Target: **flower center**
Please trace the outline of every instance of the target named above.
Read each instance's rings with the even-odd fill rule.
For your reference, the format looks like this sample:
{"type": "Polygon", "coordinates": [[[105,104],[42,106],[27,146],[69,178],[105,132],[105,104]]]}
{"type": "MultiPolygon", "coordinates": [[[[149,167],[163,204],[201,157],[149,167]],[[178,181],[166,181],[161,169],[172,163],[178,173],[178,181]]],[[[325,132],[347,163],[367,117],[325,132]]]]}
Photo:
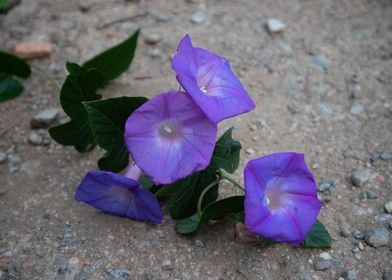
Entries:
{"type": "Polygon", "coordinates": [[[177,125],[169,121],[164,121],[161,125],[159,129],[159,133],[162,137],[166,138],[171,139],[175,138],[178,134],[178,129],[177,125]]]}
{"type": "Polygon", "coordinates": [[[200,89],[202,92],[206,94],[207,92],[207,88],[206,90],[205,86],[202,86],[200,89]]]}
{"type": "Polygon", "coordinates": [[[278,191],[269,189],[269,190],[266,191],[265,196],[264,198],[268,208],[272,210],[273,209],[275,210],[281,207],[281,199],[280,195],[278,191]]]}

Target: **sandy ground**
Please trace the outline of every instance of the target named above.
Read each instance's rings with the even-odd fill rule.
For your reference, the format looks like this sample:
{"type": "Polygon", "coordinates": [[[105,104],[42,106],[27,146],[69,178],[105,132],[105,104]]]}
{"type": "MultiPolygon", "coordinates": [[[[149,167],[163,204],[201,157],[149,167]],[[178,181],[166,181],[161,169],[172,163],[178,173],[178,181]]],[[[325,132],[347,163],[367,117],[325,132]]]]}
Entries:
{"type": "MultiPolygon", "coordinates": [[[[345,1],[326,0],[322,1],[255,1],[216,0],[212,1],[97,1],[24,0],[6,15],[0,15],[0,50],[10,50],[18,42],[31,39],[49,41],[55,46],[55,53],[48,58],[32,60],[33,74],[25,83],[25,91],[19,98],[0,104],[0,151],[7,156],[0,164],[0,279],[316,279],[392,279],[391,215],[383,209],[392,197],[392,1],[345,1]],[[85,173],[94,168],[100,151],[80,155],[75,150],[44,139],[42,145],[33,145],[26,140],[31,132],[30,121],[34,115],[47,108],[59,108],[59,87],[66,76],[65,61],[81,63],[97,53],[129,36],[139,26],[142,30],[134,62],[129,71],[101,91],[105,97],[145,95],[149,97],[178,86],[170,64],[170,58],[184,34],[189,33],[195,45],[203,47],[229,58],[233,68],[257,104],[254,112],[220,123],[220,130],[235,126],[234,136],[242,142],[241,165],[235,176],[242,181],[242,169],[247,160],[276,151],[302,151],[322,188],[319,194],[324,203],[319,219],[326,225],[334,240],[331,249],[296,249],[284,244],[263,250],[238,244],[232,240],[233,226],[229,220],[210,226],[197,236],[185,237],[176,234],[174,221],[168,216],[166,206],[163,225],[155,226],[103,214],[88,206],[74,201],[73,197],[76,187],[85,173]],[[280,34],[270,34],[264,26],[270,17],[278,19],[288,25],[280,34]],[[363,180],[354,187],[351,178],[356,170],[363,180]],[[384,246],[378,247],[369,237],[379,238],[384,246]],[[159,38],[153,44],[146,42],[154,36],[159,38]],[[378,229],[379,235],[374,237],[374,229],[378,229]]],[[[221,188],[223,194],[234,194],[235,190],[228,184],[221,188]]]]}

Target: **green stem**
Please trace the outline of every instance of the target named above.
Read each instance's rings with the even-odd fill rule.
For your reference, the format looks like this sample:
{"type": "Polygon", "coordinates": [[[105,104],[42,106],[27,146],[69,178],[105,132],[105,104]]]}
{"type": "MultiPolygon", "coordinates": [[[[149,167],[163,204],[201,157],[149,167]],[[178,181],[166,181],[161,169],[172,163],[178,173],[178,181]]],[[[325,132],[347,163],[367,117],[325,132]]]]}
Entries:
{"type": "Polygon", "coordinates": [[[202,201],[206,193],[213,187],[217,184],[219,183],[220,179],[217,179],[206,187],[202,192],[199,197],[197,205],[197,211],[199,214],[200,216],[202,213],[202,208],[201,210],[202,205],[202,201]]]}
{"type": "Polygon", "coordinates": [[[225,179],[229,181],[244,192],[245,191],[243,186],[232,177],[227,171],[223,169],[219,169],[218,171],[220,179],[225,179]]]}

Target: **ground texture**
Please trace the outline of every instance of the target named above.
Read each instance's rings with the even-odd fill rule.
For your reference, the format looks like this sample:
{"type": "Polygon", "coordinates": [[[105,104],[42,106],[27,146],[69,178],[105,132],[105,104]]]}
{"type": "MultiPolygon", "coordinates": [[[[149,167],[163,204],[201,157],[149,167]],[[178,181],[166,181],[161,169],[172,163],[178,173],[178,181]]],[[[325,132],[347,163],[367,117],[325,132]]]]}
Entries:
{"type": "MultiPolygon", "coordinates": [[[[0,279],[316,279],[392,279],[391,215],[384,207],[392,198],[392,3],[388,1],[337,1],[333,0],[315,1],[255,1],[216,0],[212,1],[73,1],[23,0],[6,15],[0,15],[0,50],[11,50],[16,43],[29,39],[49,41],[55,46],[55,52],[48,58],[32,60],[33,74],[25,83],[25,91],[19,98],[0,104],[0,279]],[[243,246],[232,240],[233,226],[228,220],[210,226],[197,236],[185,237],[178,235],[165,207],[164,224],[156,226],[106,215],[73,200],[74,190],[85,173],[95,167],[100,151],[80,155],[72,148],[61,146],[48,138],[45,131],[31,130],[29,121],[42,110],[59,107],[59,87],[66,76],[65,61],[81,63],[97,53],[127,37],[139,27],[143,28],[134,62],[128,72],[102,90],[104,97],[145,95],[149,97],[172,88],[179,88],[169,62],[182,35],[189,33],[194,43],[229,58],[233,68],[257,104],[254,112],[220,123],[221,131],[234,125],[234,136],[242,142],[241,165],[235,177],[242,181],[242,167],[250,159],[276,151],[302,151],[319,184],[319,194],[324,204],[319,218],[326,225],[334,240],[331,249],[296,249],[284,244],[264,249],[243,246]],[[282,32],[273,35],[264,27],[269,18],[276,18],[287,25],[282,32]]],[[[236,192],[230,185],[223,185],[223,195],[236,192]]]]}

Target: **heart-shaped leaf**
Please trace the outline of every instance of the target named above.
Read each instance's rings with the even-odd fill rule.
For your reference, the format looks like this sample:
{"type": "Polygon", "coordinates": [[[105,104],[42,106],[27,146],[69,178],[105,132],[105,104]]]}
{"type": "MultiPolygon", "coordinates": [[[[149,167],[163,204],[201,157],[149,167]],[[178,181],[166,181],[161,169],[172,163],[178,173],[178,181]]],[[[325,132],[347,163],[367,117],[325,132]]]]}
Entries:
{"type": "Polygon", "coordinates": [[[102,148],[106,150],[104,156],[99,159],[98,166],[101,170],[105,170],[115,172],[119,172],[127,166],[129,161],[129,154],[124,142],[124,129],[125,123],[131,113],[147,101],[149,99],[142,97],[121,97],[117,98],[114,98],[89,102],[83,102],[87,111],[96,143],[102,148]]]}
{"type": "Polygon", "coordinates": [[[67,68],[69,73],[61,89],[60,96],[60,102],[64,111],[71,119],[68,123],[53,127],[49,129],[49,133],[54,140],[60,144],[65,145],[73,145],[77,151],[82,152],[90,151],[96,144],[89,121],[87,112],[82,102],[98,100],[102,96],[96,93],[97,89],[103,85],[105,80],[101,73],[94,69],[87,69],[74,63],[67,63],[67,68]]]}
{"type": "Polygon", "coordinates": [[[97,55],[83,64],[86,68],[91,69],[91,68],[98,69],[104,76],[106,81],[112,80],[116,78],[120,75],[127,70],[133,59],[137,43],[138,36],[139,34],[139,30],[137,30],[127,39],[119,44],[97,55]]]}

